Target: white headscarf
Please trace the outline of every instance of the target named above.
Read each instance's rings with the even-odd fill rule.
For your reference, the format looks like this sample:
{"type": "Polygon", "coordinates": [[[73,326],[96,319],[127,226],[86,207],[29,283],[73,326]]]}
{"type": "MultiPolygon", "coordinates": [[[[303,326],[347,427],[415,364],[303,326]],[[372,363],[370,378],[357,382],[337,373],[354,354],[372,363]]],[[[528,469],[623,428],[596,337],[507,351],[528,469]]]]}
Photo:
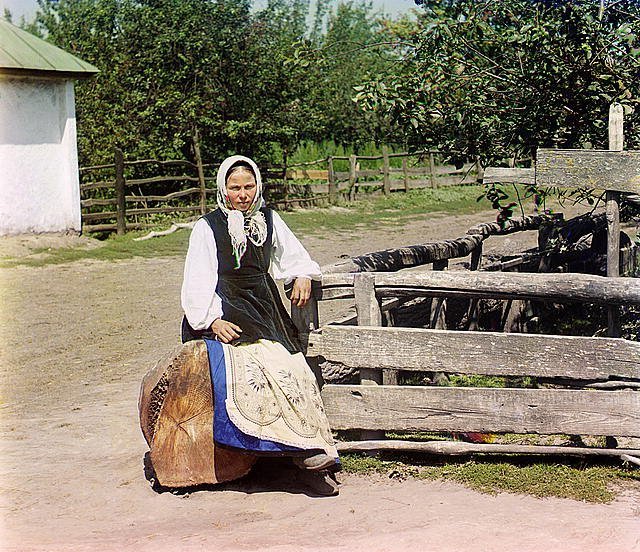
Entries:
{"type": "Polygon", "coordinates": [[[236,263],[236,268],[240,268],[240,261],[247,249],[247,238],[259,248],[265,243],[267,235],[267,227],[265,218],[260,209],[264,204],[263,195],[263,186],[260,171],[252,159],[239,155],[234,155],[224,160],[218,169],[217,178],[217,205],[227,218],[227,227],[231,242],[234,256],[236,263]],[[254,173],[256,182],[256,193],[253,202],[247,211],[243,212],[233,208],[229,199],[226,187],[227,173],[237,162],[244,162],[251,167],[254,173]]]}

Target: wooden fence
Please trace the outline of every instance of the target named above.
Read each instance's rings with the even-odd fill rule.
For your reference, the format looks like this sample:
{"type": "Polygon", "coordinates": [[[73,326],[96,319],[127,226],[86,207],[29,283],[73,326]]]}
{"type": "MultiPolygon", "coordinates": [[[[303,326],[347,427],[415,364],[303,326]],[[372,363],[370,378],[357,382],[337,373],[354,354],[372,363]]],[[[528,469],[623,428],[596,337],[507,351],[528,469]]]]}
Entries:
{"type": "MultiPolygon", "coordinates": [[[[215,175],[219,163],[202,163],[199,148],[195,141],[196,163],[185,160],[157,160],[153,159],[126,161],[122,151],[116,147],[114,154],[114,163],[80,168],[81,182],[82,232],[114,232],[123,234],[128,230],[146,228],[157,225],[148,219],[148,215],[185,213],[198,217],[216,206],[215,197],[216,192],[215,175]]],[[[263,174],[266,180],[283,177],[282,169],[276,168],[266,168],[263,174]]]]}
{"type": "MultiPolygon", "coordinates": [[[[621,275],[618,213],[615,192],[640,192],[635,166],[640,152],[620,154],[619,148],[604,152],[539,150],[533,181],[554,186],[602,186],[614,204],[607,207],[607,277],[573,273],[480,272],[482,243],[490,235],[543,227],[544,217],[476,227],[457,240],[374,253],[329,266],[306,309],[293,308],[293,319],[308,343],[306,353],[311,365],[327,361],[342,374],[358,374],[359,384],[325,384],[322,393],[330,423],[335,430],[361,430],[361,440],[338,443],[339,450],[348,451],[389,449],[453,454],[492,453],[611,455],[632,458],[640,455],[640,448],[615,448],[614,436],[640,438],[640,343],[620,339],[619,306],[640,306],[640,279],[621,275]],[[609,337],[596,337],[447,330],[441,314],[451,299],[468,301],[467,330],[473,330],[474,312],[482,298],[505,301],[503,322],[515,302],[532,300],[559,303],[590,303],[604,306],[609,312],[609,337]],[[580,447],[399,440],[385,440],[385,432],[460,432],[607,436],[606,447],[580,447]],[[447,386],[399,385],[398,373],[417,373],[504,376],[505,388],[447,386]],[[430,297],[427,328],[393,328],[387,311],[418,297],[430,297]],[[353,299],[357,316],[318,328],[317,300],[353,299]],[[470,255],[469,271],[446,271],[449,259],[470,255]],[[536,388],[517,387],[512,379],[527,376],[544,383],[536,388]],[[399,270],[432,263],[432,270],[419,273],[399,270]]],[[[637,248],[631,246],[634,261],[622,265],[637,267],[637,248]]],[[[617,106],[612,106],[612,123],[621,112],[617,106]]],[[[518,265],[503,265],[511,271],[518,265]]]]}
{"type": "MultiPolygon", "coordinates": [[[[394,449],[453,454],[500,452],[535,454],[638,455],[640,450],[526,445],[506,445],[432,441],[384,441],[384,431],[461,432],[621,436],[640,437],[640,344],[622,339],[446,330],[441,313],[449,299],[467,299],[470,311],[477,308],[479,299],[503,300],[505,316],[515,301],[586,302],[603,305],[640,305],[640,280],[631,277],[609,278],[584,274],[542,274],[513,272],[447,271],[444,256],[460,257],[469,254],[471,268],[480,268],[479,253],[483,240],[492,235],[533,228],[545,221],[541,217],[497,231],[493,224],[486,225],[480,239],[473,248],[479,227],[457,241],[452,252],[450,241],[434,245],[420,257],[403,255],[401,250],[380,252],[403,261],[386,265],[385,269],[408,268],[430,262],[435,270],[422,272],[329,272],[345,266],[330,266],[314,296],[316,300],[353,299],[357,317],[318,327],[317,302],[294,312],[294,319],[307,338],[307,357],[312,365],[327,361],[351,373],[359,373],[360,385],[327,383],[321,390],[331,425],[336,430],[363,430],[362,440],[338,444],[341,451],[394,449]],[[433,373],[535,378],[546,384],[534,389],[511,387],[501,388],[407,385],[397,385],[399,373],[433,373]],[[404,301],[430,296],[429,328],[382,327],[386,315],[404,301]]],[[[366,270],[374,254],[349,261],[360,270],[366,270]]]]}
{"type": "Polygon", "coordinates": [[[474,184],[482,180],[482,168],[476,163],[468,163],[459,168],[439,163],[442,153],[438,151],[404,152],[391,153],[384,147],[380,156],[331,156],[318,160],[286,167],[286,178],[277,184],[281,194],[281,202],[287,204],[307,202],[311,199],[327,199],[333,204],[341,194],[353,201],[360,192],[381,191],[384,195],[395,191],[407,191],[420,188],[435,188],[451,185],[474,184]],[[338,162],[348,163],[348,171],[335,170],[338,162]],[[401,160],[401,167],[391,165],[393,159],[401,160]],[[360,168],[365,162],[369,167],[360,168]]]}
{"type": "MultiPolygon", "coordinates": [[[[150,215],[182,213],[196,217],[215,207],[215,172],[219,163],[203,163],[197,141],[195,141],[195,162],[184,160],[140,160],[126,161],[123,152],[116,148],[114,154],[114,163],[80,168],[82,220],[83,232],[114,232],[122,235],[126,230],[146,228],[158,224],[148,219],[150,215]]],[[[302,165],[287,167],[267,167],[263,172],[267,201],[273,205],[306,205],[324,202],[335,203],[340,195],[354,200],[357,194],[379,190],[385,193],[428,187],[475,183],[480,174],[476,164],[468,164],[460,168],[436,164],[438,152],[429,151],[418,154],[389,153],[385,147],[382,156],[330,157],[302,165]],[[349,161],[349,172],[334,170],[336,163],[349,161]],[[360,163],[376,164],[377,160],[381,162],[380,167],[361,169],[360,163]],[[391,159],[401,159],[402,167],[393,167],[391,159]],[[310,170],[311,166],[327,168],[310,170]]]]}
{"type": "Polygon", "coordinates": [[[81,180],[81,199],[83,232],[107,232],[116,231],[121,235],[128,229],[138,229],[150,226],[143,218],[147,215],[166,213],[193,213],[204,214],[214,189],[206,186],[214,178],[204,176],[204,166],[200,163],[196,164],[183,160],[171,160],[167,161],[147,160],[125,161],[121,150],[115,149],[114,164],[84,167],[80,168],[81,180]],[[177,170],[179,174],[169,174],[138,178],[125,176],[128,168],[132,172],[137,168],[147,168],[154,166],[157,172],[167,168],[177,170]],[[166,193],[153,193],[152,186],[168,185],[174,190],[166,193]],[[95,176],[105,172],[109,175],[103,179],[89,181],[87,175],[95,176]]]}

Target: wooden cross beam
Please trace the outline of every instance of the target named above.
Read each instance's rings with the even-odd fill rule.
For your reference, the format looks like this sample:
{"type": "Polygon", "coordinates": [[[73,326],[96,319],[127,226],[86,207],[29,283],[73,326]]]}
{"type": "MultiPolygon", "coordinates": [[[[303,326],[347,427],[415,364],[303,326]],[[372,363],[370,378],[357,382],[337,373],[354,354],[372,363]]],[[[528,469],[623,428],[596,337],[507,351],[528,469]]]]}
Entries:
{"type": "MultiPolygon", "coordinates": [[[[621,104],[615,103],[610,106],[609,115],[609,151],[593,150],[566,150],[538,149],[535,168],[535,181],[537,185],[542,186],[565,188],[589,188],[606,190],[607,233],[607,277],[619,277],[620,235],[619,210],[620,192],[633,193],[640,193],[640,151],[623,151],[624,134],[623,129],[623,108],[621,104]]],[[[619,313],[616,307],[610,307],[608,311],[609,317],[609,335],[616,338],[620,335],[619,313]]]]}
{"type": "Polygon", "coordinates": [[[579,150],[560,150],[539,148],[537,152],[537,157],[535,167],[535,180],[537,185],[562,188],[590,188],[602,190],[633,193],[640,193],[640,151],[579,150]]]}

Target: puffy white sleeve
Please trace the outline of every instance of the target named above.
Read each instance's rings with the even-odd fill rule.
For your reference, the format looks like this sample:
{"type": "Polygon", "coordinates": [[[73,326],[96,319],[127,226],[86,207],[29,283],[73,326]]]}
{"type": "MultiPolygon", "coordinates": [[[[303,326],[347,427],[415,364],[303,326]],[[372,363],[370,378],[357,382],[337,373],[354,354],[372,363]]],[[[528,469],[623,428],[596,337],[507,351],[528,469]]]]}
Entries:
{"type": "Polygon", "coordinates": [[[184,269],[184,276],[181,294],[181,303],[187,319],[192,328],[196,330],[201,330],[209,328],[215,319],[223,316],[221,298],[216,294],[218,264],[215,238],[211,229],[205,219],[200,219],[195,224],[191,234],[184,269]]]}
{"type": "Polygon", "coordinates": [[[312,260],[309,254],[297,238],[278,214],[274,210],[273,214],[273,235],[272,240],[273,250],[272,250],[270,271],[273,277],[278,280],[285,280],[286,284],[298,277],[305,277],[316,280],[321,280],[321,271],[319,266],[316,262],[312,260]]]}

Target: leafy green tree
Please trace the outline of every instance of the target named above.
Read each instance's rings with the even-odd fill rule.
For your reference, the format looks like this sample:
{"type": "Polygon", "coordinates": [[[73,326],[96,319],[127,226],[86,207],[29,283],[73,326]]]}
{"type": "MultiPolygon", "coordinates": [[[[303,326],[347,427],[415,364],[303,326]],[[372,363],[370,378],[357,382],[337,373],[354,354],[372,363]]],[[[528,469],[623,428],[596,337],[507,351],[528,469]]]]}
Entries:
{"type": "Polygon", "coordinates": [[[204,158],[215,159],[236,151],[278,162],[305,140],[334,140],[346,145],[359,144],[390,135],[388,123],[374,113],[359,112],[352,100],[354,87],[364,81],[389,72],[393,66],[384,42],[385,25],[375,17],[370,4],[351,2],[339,4],[335,13],[331,11],[332,0],[318,2],[315,22],[309,30],[309,0],[269,0],[263,9],[251,11],[251,0],[39,0],[40,9],[36,23],[39,32],[49,40],[100,68],[97,77],[79,83],[76,87],[80,164],[94,164],[111,160],[114,146],[120,146],[129,158],[193,156],[193,138],[197,130],[204,158]],[[301,46],[316,54],[302,57],[294,52],[301,46]]]}
{"type": "Polygon", "coordinates": [[[308,0],[269,0],[266,6],[254,14],[245,47],[242,79],[244,87],[231,97],[237,119],[228,122],[227,132],[235,138],[235,148],[278,162],[296,147],[319,122],[314,105],[307,100],[314,81],[306,67],[289,63],[291,52],[305,37],[307,30],[308,0]]]}
{"type": "Polygon", "coordinates": [[[328,15],[326,32],[320,36],[316,33],[316,42],[311,45],[315,50],[315,70],[319,72],[321,82],[313,89],[310,101],[317,105],[321,120],[315,140],[331,139],[344,146],[355,146],[355,150],[372,140],[391,141],[393,132],[386,119],[377,113],[360,110],[353,100],[356,87],[372,79],[391,75],[398,58],[388,44],[389,38],[385,20],[375,13],[370,2],[339,2],[335,11],[328,15]]]}
{"type": "Polygon", "coordinates": [[[357,99],[365,109],[388,114],[402,126],[410,144],[417,148],[428,146],[450,152],[453,158],[459,160],[480,156],[487,163],[533,156],[537,147],[607,147],[606,123],[609,104],[613,101],[621,101],[627,109],[627,142],[630,147],[639,142],[637,102],[640,97],[638,33],[640,29],[640,5],[634,1],[602,2],[593,0],[553,1],[509,0],[502,2],[462,0],[427,1],[413,31],[405,30],[402,40],[410,45],[406,64],[394,75],[373,80],[360,90],[357,99]]]}

